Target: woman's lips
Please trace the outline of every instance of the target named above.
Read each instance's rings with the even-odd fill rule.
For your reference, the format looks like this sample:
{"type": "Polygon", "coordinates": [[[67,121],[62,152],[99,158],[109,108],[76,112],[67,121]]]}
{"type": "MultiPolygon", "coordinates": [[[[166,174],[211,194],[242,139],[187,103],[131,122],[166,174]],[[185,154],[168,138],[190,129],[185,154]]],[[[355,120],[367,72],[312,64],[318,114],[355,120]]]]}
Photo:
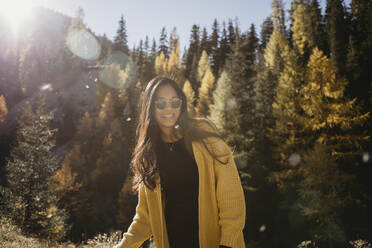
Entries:
{"type": "Polygon", "coordinates": [[[167,119],[171,119],[175,117],[175,114],[164,114],[159,116],[162,118],[167,119]]]}

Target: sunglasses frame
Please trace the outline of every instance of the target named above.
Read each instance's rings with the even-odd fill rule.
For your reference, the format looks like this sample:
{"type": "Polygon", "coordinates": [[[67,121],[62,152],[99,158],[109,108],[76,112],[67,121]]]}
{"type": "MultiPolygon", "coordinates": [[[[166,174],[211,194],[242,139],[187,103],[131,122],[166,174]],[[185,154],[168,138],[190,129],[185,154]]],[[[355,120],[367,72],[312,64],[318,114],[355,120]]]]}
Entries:
{"type": "Polygon", "coordinates": [[[167,104],[170,104],[171,108],[176,109],[180,108],[182,105],[182,99],[178,97],[176,97],[174,98],[169,101],[168,101],[164,99],[158,99],[154,101],[154,104],[156,108],[162,110],[166,108],[167,104]],[[166,104],[162,107],[159,107],[160,101],[166,104]],[[178,106],[175,106],[174,101],[175,101],[179,102],[178,106]]]}

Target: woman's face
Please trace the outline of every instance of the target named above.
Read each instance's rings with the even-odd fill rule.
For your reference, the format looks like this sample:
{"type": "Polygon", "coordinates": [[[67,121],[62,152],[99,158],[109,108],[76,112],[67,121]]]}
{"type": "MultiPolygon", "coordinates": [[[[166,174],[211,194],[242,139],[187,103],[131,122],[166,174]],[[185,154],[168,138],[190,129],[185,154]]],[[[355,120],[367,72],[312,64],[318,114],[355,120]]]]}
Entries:
{"type": "Polygon", "coordinates": [[[161,130],[172,129],[176,123],[180,115],[182,102],[179,100],[181,99],[177,94],[175,90],[172,86],[168,85],[164,85],[159,87],[155,95],[154,105],[154,112],[155,118],[161,130]]]}

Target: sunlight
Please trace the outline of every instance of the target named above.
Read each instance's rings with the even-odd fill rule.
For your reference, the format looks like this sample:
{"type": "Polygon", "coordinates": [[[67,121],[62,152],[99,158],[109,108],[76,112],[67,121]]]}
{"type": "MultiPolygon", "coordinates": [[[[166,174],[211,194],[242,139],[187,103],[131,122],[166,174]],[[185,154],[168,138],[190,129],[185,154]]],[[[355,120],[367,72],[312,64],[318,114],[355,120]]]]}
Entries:
{"type": "Polygon", "coordinates": [[[39,1],[21,0],[9,0],[11,1],[6,1],[2,2],[2,5],[0,9],[0,18],[2,19],[9,24],[14,31],[16,31],[21,24],[29,17],[32,12],[33,7],[35,7],[38,2],[39,1]]]}

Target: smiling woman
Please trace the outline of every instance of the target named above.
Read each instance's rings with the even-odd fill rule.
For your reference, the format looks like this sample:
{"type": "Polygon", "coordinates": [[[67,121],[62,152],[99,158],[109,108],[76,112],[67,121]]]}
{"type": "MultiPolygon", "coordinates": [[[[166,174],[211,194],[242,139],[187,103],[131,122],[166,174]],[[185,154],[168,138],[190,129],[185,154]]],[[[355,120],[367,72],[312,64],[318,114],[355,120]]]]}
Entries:
{"type": "Polygon", "coordinates": [[[13,0],[11,1],[5,1],[1,4],[0,13],[0,18],[11,26],[14,31],[16,31],[21,23],[27,19],[31,14],[33,9],[36,5],[38,1],[20,0],[13,0]]]}

